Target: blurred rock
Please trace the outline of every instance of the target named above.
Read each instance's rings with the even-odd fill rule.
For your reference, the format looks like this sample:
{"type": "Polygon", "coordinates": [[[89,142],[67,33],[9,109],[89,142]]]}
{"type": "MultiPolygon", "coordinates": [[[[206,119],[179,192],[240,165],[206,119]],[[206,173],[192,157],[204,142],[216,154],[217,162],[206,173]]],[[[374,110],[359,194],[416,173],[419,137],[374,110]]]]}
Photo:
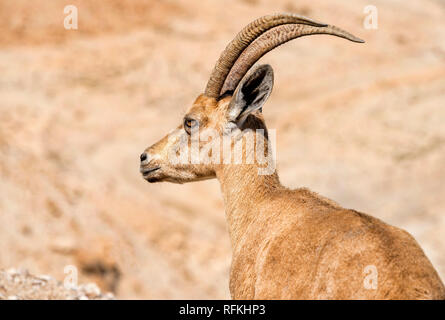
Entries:
{"type": "Polygon", "coordinates": [[[36,300],[45,300],[49,299],[54,300],[64,299],[73,300],[87,300],[91,299],[96,300],[107,300],[114,299],[114,296],[110,293],[102,294],[95,284],[91,283],[79,286],[79,288],[73,289],[66,289],[61,282],[54,280],[52,277],[44,275],[38,276],[34,276],[26,272],[15,272],[15,270],[10,270],[4,271],[0,270],[0,299],[17,300],[27,300],[31,299],[36,300]]]}

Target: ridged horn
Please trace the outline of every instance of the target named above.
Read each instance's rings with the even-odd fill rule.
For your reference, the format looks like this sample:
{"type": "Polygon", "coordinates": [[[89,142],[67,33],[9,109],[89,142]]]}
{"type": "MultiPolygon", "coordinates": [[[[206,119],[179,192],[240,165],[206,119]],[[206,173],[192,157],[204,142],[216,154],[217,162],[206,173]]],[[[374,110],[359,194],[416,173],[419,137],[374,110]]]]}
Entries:
{"type": "Polygon", "coordinates": [[[275,48],[293,39],[304,36],[318,34],[326,34],[344,38],[353,42],[364,43],[364,41],[337,27],[330,25],[319,27],[300,24],[288,24],[275,27],[269,30],[264,33],[254,41],[244,50],[236,61],[226,79],[223,87],[220,93],[222,94],[226,92],[235,90],[240,81],[250,68],[265,54],[275,48]]]}
{"type": "Polygon", "coordinates": [[[232,67],[242,52],[258,37],[265,32],[277,26],[288,24],[299,24],[317,27],[325,27],[327,25],[296,14],[275,14],[261,17],[255,20],[242,29],[232,41],[227,46],[220,56],[211,74],[205,90],[205,95],[209,97],[218,98],[222,89],[224,82],[232,67]]]}

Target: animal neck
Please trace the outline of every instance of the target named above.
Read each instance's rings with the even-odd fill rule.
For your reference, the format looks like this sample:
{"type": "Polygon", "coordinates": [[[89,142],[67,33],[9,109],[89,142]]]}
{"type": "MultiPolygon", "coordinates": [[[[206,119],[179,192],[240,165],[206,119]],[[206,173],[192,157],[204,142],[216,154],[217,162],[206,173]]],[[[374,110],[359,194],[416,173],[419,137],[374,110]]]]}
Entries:
{"type": "MultiPolygon", "coordinates": [[[[270,198],[271,194],[278,191],[283,188],[279,181],[274,164],[272,170],[264,174],[265,165],[252,164],[228,164],[219,166],[216,170],[216,176],[220,183],[223,195],[228,226],[231,239],[232,249],[235,250],[242,241],[243,236],[251,225],[256,222],[259,209],[264,201],[270,198]]],[[[267,161],[274,161],[270,155],[267,161]]],[[[266,154],[268,154],[268,148],[266,147],[266,154]]]]}

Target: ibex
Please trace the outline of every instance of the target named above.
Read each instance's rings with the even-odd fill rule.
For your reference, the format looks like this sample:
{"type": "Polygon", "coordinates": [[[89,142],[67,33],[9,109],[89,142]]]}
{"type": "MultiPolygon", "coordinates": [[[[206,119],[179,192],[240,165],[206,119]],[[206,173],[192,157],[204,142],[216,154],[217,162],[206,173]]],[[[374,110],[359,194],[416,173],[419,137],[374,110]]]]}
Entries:
{"type": "Polygon", "coordinates": [[[184,117],[184,122],[158,142],[145,150],[140,157],[141,162],[140,171],[148,182],[167,181],[181,183],[213,178],[218,178],[222,190],[233,255],[231,264],[229,288],[233,299],[445,299],[445,289],[438,274],[414,238],[406,232],[369,215],[341,207],[336,203],[304,188],[292,190],[282,186],[275,170],[267,174],[258,174],[265,164],[258,161],[248,162],[258,145],[246,144],[248,138],[254,137],[255,141],[264,143],[268,161],[275,161],[270,154],[270,138],[262,114],[262,108],[273,88],[273,69],[268,65],[261,65],[246,73],[265,53],[290,40],[307,35],[322,34],[333,35],[359,43],[363,41],[337,27],[317,22],[295,14],[277,14],[259,18],[243,28],[224,50],[212,72],[204,93],[199,95],[184,117]],[[178,148],[187,149],[193,142],[193,132],[200,134],[210,129],[217,132],[220,137],[231,140],[230,149],[242,147],[244,151],[240,164],[222,159],[222,151],[215,157],[220,161],[204,161],[202,157],[215,155],[221,144],[221,139],[212,138],[207,141],[211,148],[198,147],[198,161],[171,161],[171,155],[178,155],[178,148]]]}

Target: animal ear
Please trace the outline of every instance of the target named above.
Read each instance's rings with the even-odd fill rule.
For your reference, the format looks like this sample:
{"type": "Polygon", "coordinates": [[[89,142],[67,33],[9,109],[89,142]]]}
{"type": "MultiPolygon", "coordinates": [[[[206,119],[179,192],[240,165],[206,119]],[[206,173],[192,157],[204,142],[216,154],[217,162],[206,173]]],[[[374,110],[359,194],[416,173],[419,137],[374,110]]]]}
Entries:
{"type": "Polygon", "coordinates": [[[272,67],[269,65],[259,65],[243,78],[234,93],[228,109],[228,120],[236,123],[240,127],[244,122],[248,115],[257,110],[261,109],[268,98],[272,90],[274,77],[272,67]]]}

